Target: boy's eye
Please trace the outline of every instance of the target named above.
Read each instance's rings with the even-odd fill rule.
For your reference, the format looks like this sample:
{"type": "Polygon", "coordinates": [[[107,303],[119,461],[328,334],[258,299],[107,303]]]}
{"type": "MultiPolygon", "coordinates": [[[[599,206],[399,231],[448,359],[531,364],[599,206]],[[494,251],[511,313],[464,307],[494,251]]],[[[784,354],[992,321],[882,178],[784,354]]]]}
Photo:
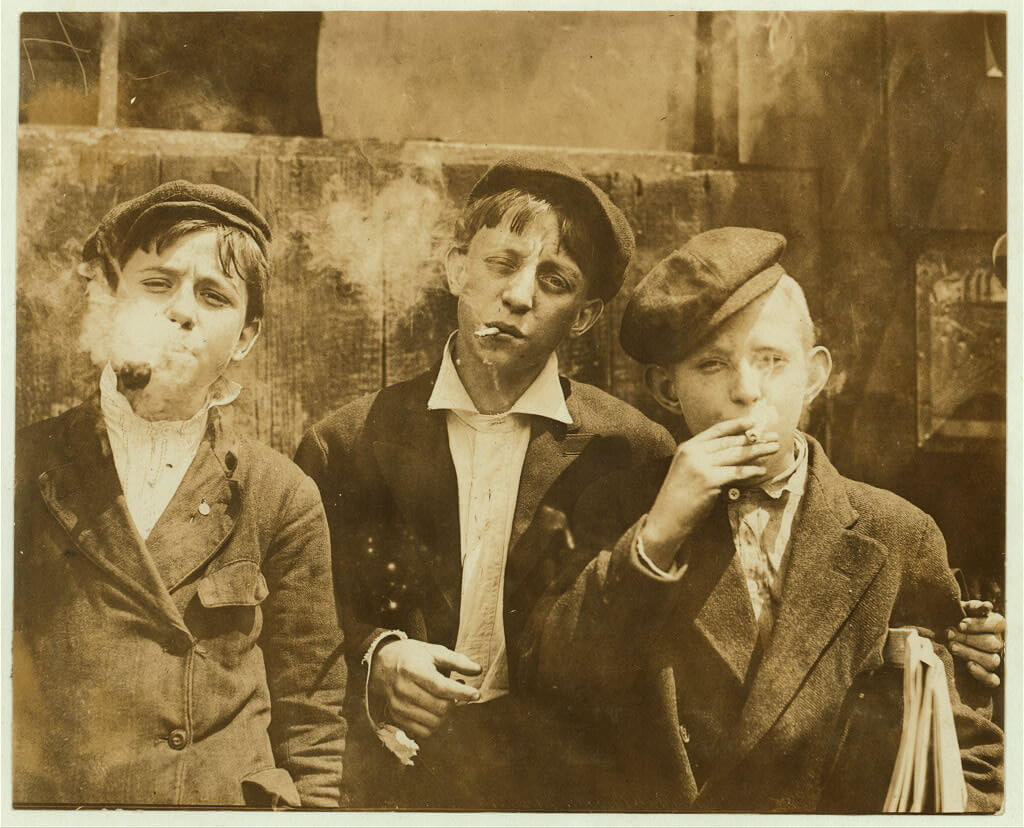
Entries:
{"type": "Polygon", "coordinates": [[[170,280],[163,278],[150,278],[142,281],[141,285],[151,292],[160,292],[169,289],[171,285],[170,280]]]}
{"type": "Polygon", "coordinates": [[[231,303],[230,299],[223,295],[215,291],[207,290],[201,293],[202,297],[210,304],[219,307],[229,306],[231,303]]]}
{"type": "Polygon", "coordinates": [[[556,273],[549,273],[540,275],[540,280],[545,287],[551,291],[557,293],[562,293],[571,292],[572,286],[568,279],[556,273]]]}
{"type": "Polygon", "coordinates": [[[705,373],[709,373],[720,370],[725,367],[726,363],[722,360],[716,359],[705,359],[698,362],[697,366],[700,371],[705,373]]]}
{"type": "Polygon", "coordinates": [[[500,272],[512,272],[516,267],[517,262],[507,257],[490,257],[485,260],[492,268],[500,272]]]}

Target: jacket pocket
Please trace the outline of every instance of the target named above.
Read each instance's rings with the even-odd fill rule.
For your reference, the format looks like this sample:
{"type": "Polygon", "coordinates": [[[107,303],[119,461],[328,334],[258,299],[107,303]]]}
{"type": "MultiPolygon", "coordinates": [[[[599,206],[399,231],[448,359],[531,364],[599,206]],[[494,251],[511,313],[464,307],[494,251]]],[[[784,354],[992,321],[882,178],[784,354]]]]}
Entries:
{"type": "Polygon", "coordinates": [[[240,560],[228,564],[204,576],[198,585],[198,597],[203,606],[209,608],[229,606],[255,606],[264,600],[269,593],[265,578],[257,563],[247,560],[240,560]]]}
{"type": "Polygon", "coordinates": [[[246,806],[255,808],[274,809],[287,807],[294,808],[301,808],[301,801],[295,784],[288,772],[282,768],[275,767],[257,771],[244,777],[241,782],[243,797],[246,806]]]}

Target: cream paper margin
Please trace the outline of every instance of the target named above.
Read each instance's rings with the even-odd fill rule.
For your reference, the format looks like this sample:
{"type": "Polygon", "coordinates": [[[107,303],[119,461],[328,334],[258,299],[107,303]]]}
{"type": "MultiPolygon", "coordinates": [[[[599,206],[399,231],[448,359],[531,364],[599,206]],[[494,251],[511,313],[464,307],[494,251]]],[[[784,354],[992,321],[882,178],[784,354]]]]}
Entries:
{"type": "Polygon", "coordinates": [[[817,3],[798,0],[784,2],[642,2],[631,4],[619,0],[474,2],[467,0],[345,3],[221,0],[209,5],[178,0],[101,3],[96,0],[2,0],[0,158],[0,225],[2,232],[0,271],[0,461],[0,528],[0,601],[2,605],[0,662],[0,824],[15,826],[249,826],[662,826],[805,825],[809,826],[926,825],[1024,825],[1022,806],[1022,674],[1019,654],[1024,637],[1021,600],[1024,515],[1022,435],[1024,399],[1022,238],[1022,103],[1021,67],[1024,12],[1018,2],[878,0],[817,3]],[[20,58],[18,15],[24,11],[317,11],[344,10],[660,10],[1007,11],[1008,236],[1008,363],[1006,595],[1009,657],[1005,667],[1006,719],[1006,803],[1002,814],[991,816],[770,816],[746,814],[582,814],[353,812],[171,811],[98,810],[94,811],[12,810],[10,765],[12,568],[13,554],[13,463],[15,356],[17,135],[20,58]]]}

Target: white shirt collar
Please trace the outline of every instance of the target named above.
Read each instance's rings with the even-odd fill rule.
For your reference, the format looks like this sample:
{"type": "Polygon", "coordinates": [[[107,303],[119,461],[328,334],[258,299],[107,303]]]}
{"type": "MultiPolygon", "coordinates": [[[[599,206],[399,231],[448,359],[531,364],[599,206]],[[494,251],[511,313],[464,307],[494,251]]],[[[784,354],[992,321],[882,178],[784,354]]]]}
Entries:
{"type": "MultiPolygon", "coordinates": [[[[559,377],[557,355],[552,352],[540,373],[506,413],[514,413],[544,417],[569,425],[573,422],[567,408],[559,377]]],[[[432,393],[427,404],[428,410],[448,410],[479,413],[459,376],[451,355],[455,332],[449,338],[445,346],[441,364],[432,393]]]]}
{"type": "Polygon", "coordinates": [[[795,456],[792,464],[778,475],[759,485],[772,499],[778,499],[784,491],[789,491],[801,497],[805,489],[808,466],[808,446],[806,438],[800,431],[795,431],[794,436],[795,456]]]}
{"type": "Polygon", "coordinates": [[[189,420],[175,421],[150,421],[140,417],[135,413],[129,401],[117,388],[117,376],[109,362],[101,372],[100,385],[101,408],[108,423],[114,422],[126,427],[130,424],[143,425],[150,431],[168,431],[185,432],[200,422],[204,423],[208,411],[211,407],[230,404],[237,398],[242,387],[236,382],[220,377],[211,387],[204,405],[189,420]]]}

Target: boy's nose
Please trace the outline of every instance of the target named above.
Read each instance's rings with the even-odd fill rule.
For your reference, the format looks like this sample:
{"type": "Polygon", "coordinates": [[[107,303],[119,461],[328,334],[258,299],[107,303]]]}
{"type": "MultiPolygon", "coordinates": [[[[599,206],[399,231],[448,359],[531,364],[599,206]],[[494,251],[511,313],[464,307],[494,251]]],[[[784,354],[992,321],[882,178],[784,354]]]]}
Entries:
{"type": "Polygon", "coordinates": [[[757,401],[762,395],[762,379],[761,372],[744,360],[739,365],[735,373],[731,391],[732,401],[741,405],[750,405],[757,401]]]}
{"type": "Polygon", "coordinates": [[[190,330],[194,327],[196,318],[196,301],[190,290],[182,288],[177,291],[170,297],[167,307],[167,314],[169,319],[186,330],[190,330]]]}
{"type": "Polygon", "coordinates": [[[516,313],[524,313],[533,307],[534,297],[536,286],[536,269],[529,265],[523,267],[508,279],[502,292],[502,301],[510,310],[516,313]]]}

